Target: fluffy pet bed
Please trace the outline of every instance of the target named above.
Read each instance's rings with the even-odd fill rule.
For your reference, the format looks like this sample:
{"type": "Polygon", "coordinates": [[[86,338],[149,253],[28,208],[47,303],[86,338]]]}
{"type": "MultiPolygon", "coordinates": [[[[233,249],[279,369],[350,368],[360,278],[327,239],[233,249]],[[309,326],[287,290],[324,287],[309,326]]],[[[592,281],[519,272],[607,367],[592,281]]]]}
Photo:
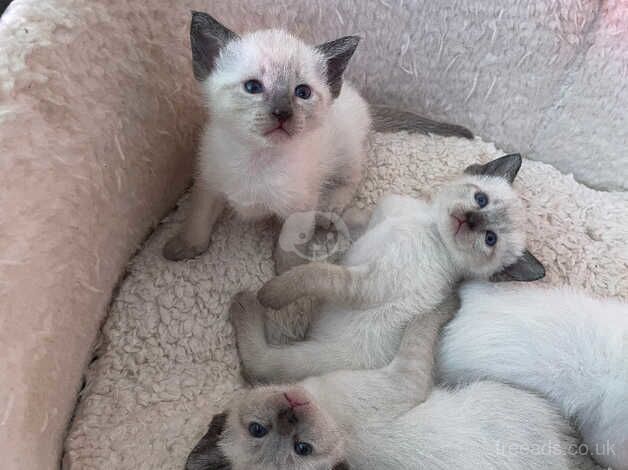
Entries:
{"type": "MultiPolygon", "coordinates": [[[[103,342],[87,374],[87,383],[65,446],[65,469],[181,469],[188,453],[204,432],[213,414],[220,411],[234,388],[242,386],[233,334],[227,312],[231,297],[241,289],[256,289],[273,274],[271,249],[274,232],[269,223],[246,223],[227,212],[216,227],[209,250],[197,259],[175,263],[164,260],[161,255],[162,245],[177,229],[186,205],[184,200],[180,208],[166,219],[130,264],[102,331],[103,342]]],[[[579,286],[594,294],[628,298],[628,264],[625,249],[628,196],[624,193],[602,193],[586,188],[546,164],[526,160],[516,182],[529,208],[529,247],[547,266],[546,283],[579,286]]],[[[368,175],[360,187],[356,207],[372,206],[383,193],[393,192],[422,196],[472,162],[484,161],[502,154],[494,145],[478,140],[417,136],[376,134],[372,140],[368,175]]],[[[298,321],[281,323],[289,331],[298,321]]]]}
{"type": "MultiPolygon", "coordinates": [[[[1,466],[10,470],[57,469],[65,436],[97,332],[110,308],[112,293],[131,256],[188,185],[198,133],[204,118],[190,64],[189,10],[208,11],[237,31],[283,25],[312,43],[354,33],[364,37],[347,73],[371,101],[415,110],[428,116],[462,124],[505,149],[547,162],[591,187],[616,191],[628,189],[628,88],[625,81],[628,52],[628,11],[625,0],[515,0],[505,3],[488,0],[392,1],[335,0],[331,1],[281,0],[143,0],[14,0],[0,19],[0,446],[1,466]]],[[[116,322],[142,318],[148,328],[157,315],[143,313],[144,308],[167,315],[151,292],[139,310],[121,308],[133,288],[140,292],[141,270],[147,280],[159,269],[146,267],[158,252],[153,240],[132,267],[132,272],[113,308],[101,364],[120,363],[118,369],[95,363],[111,374],[89,384],[99,393],[87,392],[68,442],[68,455],[88,468],[112,468],[111,460],[121,459],[120,468],[144,468],[155,462],[167,469],[184,454],[217,402],[206,397],[222,397],[213,387],[232,388],[237,373],[223,364],[236,364],[223,312],[237,280],[261,283],[262,276],[241,279],[235,259],[245,260],[239,238],[264,236],[267,250],[270,232],[232,224],[227,246],[224,223],[208,256],[193,262],[167,266],[153,278],[165,286],[172,275],[177,308],[190,308],[185,322],[158,322],[155,331],[192,327],[189,340],[169,339],[181,349],[163,348],[163,358],[182,357],[179,372],[197,367],[190,380],[213,377],[200,394],[166,404],[129,407],[128,421],[144,431],[136,436],[106,399],[95,409],[112,411],[99,419],[90,406],[111,382],[120,397],[117,407],[156,395],[147,375],[168,390],[189,390],[163,379],[175,376],[151,354],[140,366],[141,353],[122,355],[120,333],[129,344],[133,327],[113,328],[116,322]],[[162,419],[151,422],[161,412],[172,415],[171,437],[153,430],[167,428],[162,419]],[[185,283],[188,271],[199,271],[198,284],[185,283]],[[215,289],[225,283],[221,272],[234,281],[229,289],[215,289]],[[182,426],[173,417],[199,420],[182,426]],[[136,384],[124,374],[137,370],[136,384]],[[229,350],[229,362],[219,355],[229,350]],[[222,372],[229,380],[214,380],[222,372]]],[[[538,204],[549,201],[543,213],[552,215],[536,236],[544,241],[551,280],[570,273],[571,280],[604,294],[625,294],[626,196],[591,192],[549,170],[541,172],[538,204]],[[547,227],[552,224],[565,232],[559,249],[547,227]],[[549,175],[569,183],[548,182],[549,175]]],[[[435,177],[455,169],[444,166],[471,155],[447,153],[428,173],[435,177]]],[[[154,334],[136,333],[138,351],[162,349],[154,334]]],[[[268,251],[254,250],[247,266],[260,259],[259,272],[269,276],[268,251]]],[[[171,294],[160,290],[163,306],[171,294]]]]}

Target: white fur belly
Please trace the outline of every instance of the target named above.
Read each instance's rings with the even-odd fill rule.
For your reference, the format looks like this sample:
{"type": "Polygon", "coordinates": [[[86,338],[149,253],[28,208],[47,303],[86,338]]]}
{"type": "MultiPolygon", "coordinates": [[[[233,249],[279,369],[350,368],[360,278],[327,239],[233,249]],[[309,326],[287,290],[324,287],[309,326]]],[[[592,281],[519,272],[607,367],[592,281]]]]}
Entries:
{"type": "Polygon", "coordinates": [[[329,345],[329,350],[337,350],[337,357],[345,352],[347,357],[336,359],[359,368],[373,368],[385,366],[392,358],[398,349],[403,331],[413,314],[394,304],[367,310],[340,310],[336,308],[324,306],[317,321],[312,325],[308,337],[313,340],[329,345]]]}

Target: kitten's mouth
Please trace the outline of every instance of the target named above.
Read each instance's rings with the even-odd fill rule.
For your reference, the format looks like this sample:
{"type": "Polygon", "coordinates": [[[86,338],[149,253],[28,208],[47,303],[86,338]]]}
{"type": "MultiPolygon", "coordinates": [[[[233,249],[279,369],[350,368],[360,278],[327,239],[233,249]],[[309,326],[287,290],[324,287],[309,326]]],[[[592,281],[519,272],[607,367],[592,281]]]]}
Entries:
{"type": "Polygon", "coordinates": [[[304,402],[300,402],[297,400],[292,399],[287,393],[283,394],[291,409],[292,408],[293,409],[304,406],[306,406],[310,403],[308,401],[304,402]]]}
{"type": "Polygon", "coordinates": [[[269,130],[264,133],[265,136],[272,136],[279,135],[286,136],[290,137],[292,135],[282,126],[284,125],[280,124],[275,127],[269,130]]]}
{"type": "Polygon", "coordinates": [[[464,218],[460,218],[455,215],[451,214],[451,216],[457,224],[457,226],[454,233],[454,237],[457,236],[461,229],[466,223],[467,225],[467,220],[464,218]]]}

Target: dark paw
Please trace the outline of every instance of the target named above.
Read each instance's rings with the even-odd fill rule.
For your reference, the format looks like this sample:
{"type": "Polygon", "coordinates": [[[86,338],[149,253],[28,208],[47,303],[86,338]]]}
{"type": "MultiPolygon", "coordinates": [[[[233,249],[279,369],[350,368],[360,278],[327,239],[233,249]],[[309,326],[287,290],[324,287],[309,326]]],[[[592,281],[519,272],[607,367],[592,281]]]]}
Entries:
{"type": "Polygon", "coordinates": [[[163,252],[163,257],[171,261],[176,261],[193,258],[203,253],[207,248],[206,246],[202,247],[194,246],[191,245],[180,236],[182,235],[177,235],[171,239],[164,245],[163,252]]]}

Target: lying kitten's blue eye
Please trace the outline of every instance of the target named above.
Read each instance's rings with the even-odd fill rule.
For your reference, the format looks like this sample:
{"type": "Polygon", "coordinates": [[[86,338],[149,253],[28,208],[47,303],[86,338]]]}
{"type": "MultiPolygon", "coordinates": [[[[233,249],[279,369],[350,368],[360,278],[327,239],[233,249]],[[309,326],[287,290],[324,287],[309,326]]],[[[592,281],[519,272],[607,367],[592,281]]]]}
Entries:
{"type": "Polygon", "coordinates": [[[496,243],[498,238],[496,234],[492,231],[488,230],[490,231],[486,231],[485,238],[485,243],[489,246],[494,246],[496,243]]]}
{"type": "Polygon", "coordinates": [[[248,427],[248,430],[251,436],[256,438],[260,438],[266,435],[268,432],[267,428],[260,424],[256,422],[251,422],[248,427]]]}
{"type": "Polygon", "coordinates": [[[313,450],[312,446],[310,444],[303,442],[299,441],[294,443],[294,449],[297,454],[302,456],[306,456],[311,454],[313,450]]]}
{"type": "Polygon", "coordinates": [[[489,201],[488,197],[485,193],[481,192],[476,192],[474,196],[475,200],[478,204],[480,208],[481,208],[485,207],[488,203],[489,201]]]}
{"type": "Polygon", "coordinates": [[[261,82],[253,79],[254,80],[248,80],[248,81],[244,83],[244,87],[247,92],[253,94],[257,94],[262,92],[263,90],[263,86],[261,82]]]}
{"type": "Polygon", "coordinates": [[[295,96],[298,96],[297,97],[305,100],[310,98],[311,94],[311,89],[308,85],[303,84],[299,85],[295,88],[295,96]]]}

